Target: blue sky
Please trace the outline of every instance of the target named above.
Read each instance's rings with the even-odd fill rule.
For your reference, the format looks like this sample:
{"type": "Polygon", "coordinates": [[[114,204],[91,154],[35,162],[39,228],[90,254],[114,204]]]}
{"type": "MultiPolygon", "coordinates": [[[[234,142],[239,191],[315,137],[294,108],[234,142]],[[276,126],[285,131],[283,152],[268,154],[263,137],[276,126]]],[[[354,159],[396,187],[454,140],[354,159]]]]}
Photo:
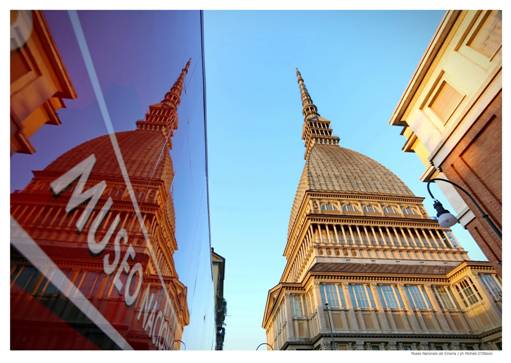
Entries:
{"type": "MultiPolygon", "coordinates": [[[[225,349],[253,349],[266,339],[261,323],[268,289],[278,284],[285,262],[282,254],[286,241],[289,215],[298,180],[304,164],[301,131],[303,120],[294,67],[299,68],[321,115],[331,120],[335,134],[341,138],[341,145],[361,152],[377,160],[397,174],[418,196],[426,196],[426,186],[418,180],[425,169],[415,154],[400,151],[404,141],[399,128],[390,126],[388,120],[443,15],[442,11],[280,12],[209,12],[205,13],[205,35],[210,201],[212,244],[226,259],[225,295],[228,304],[225,349]]],[[[455,227],[455,235],[473,259],[485,259],[470,235],[460,227],[455,227]]],[[[425,201],[426,208],[433,215],[432,202],[429,196],[425,201]]],[[[433,187],[440,200],[448,205],[434,185],[433,187]]]]}

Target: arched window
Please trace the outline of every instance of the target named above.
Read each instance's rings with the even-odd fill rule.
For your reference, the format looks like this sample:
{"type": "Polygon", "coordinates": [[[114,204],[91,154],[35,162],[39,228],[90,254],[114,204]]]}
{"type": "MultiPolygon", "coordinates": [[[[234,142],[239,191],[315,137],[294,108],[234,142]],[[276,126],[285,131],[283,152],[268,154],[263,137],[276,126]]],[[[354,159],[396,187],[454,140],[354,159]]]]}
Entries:
{"type": "Polygon", "coordinates": [[[383,210],[385,214],[396,214],[396,212],[393,206],[388,205],[383,207],[383,210]]]}
{"type": "Polygon", "coordinates": [[[377,211],[375,207],[373,206],[375,205],[368,204],[363,206],[363,209],[365,213],[377,213],[377,211]]]}
{"type": "Polygon", "coordinates": [[[354,212],[356,211],[354,206],[352,204],[348,203],[344,203],[343,205],[342,203],[342,208],[343,212],[354,212]]]}
{"type": "Polygon", "coordinates": [[[324,211],[331,211],[336,210],[336,209],[335,205],[334,205],[330,203],[321,203],[321,210],[324,211]]]}
{"type": "Polygon", "coordinates": [[[406,215],[417,215],[417,210],[416,212],[415,208],[414,208],[407,206],[403,208],[403,213],[406,215]]]}

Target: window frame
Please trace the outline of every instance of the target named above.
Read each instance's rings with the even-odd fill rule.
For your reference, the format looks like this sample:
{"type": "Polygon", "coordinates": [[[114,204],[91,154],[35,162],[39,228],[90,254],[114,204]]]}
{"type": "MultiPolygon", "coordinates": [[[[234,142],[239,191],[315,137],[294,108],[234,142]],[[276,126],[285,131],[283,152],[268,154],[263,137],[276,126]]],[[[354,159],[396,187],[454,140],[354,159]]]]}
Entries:
{"type": "Polygon", "coordinates": [[[432,288],[433,294],[438,303],[438,304],[443,311],[460,311],[459,306],[457,303],[449,286],[443,285],[433,285],[432,288]],[[446,305],[446,300],[443,298],[447,298],[448,303],[446,305]]]}
{"type": "Polygon", "coordinates": [[[381,305],[384,310],[391,310],[395,311],[404,309],[404,303],[401,298],[399,290],[395,284],[377,284],[376,288],[381,305]],[[389,301],[389,295],[391,300],[392,300],[395,306],[390,306],[389,301]]]}
{"type": "Polygon", "coordinates": [[[344,295],[344,290],[342,284],[332,283],[320,283],[320,296],[323,309],[326,305],[328,302],[328,309],[347,309],[346,301],[346,297],[344,295]]]}
{"type": "Polygon", "coordinates": [[[405,294],[406,294],[412,310],[417,311],[433,311],[431,303],[423,285],[404,285],[405,294]]]}
{"type": "Polygon", "coordinates": [[[489,293],[494,299],[496,301],[502,301],[502,288],[499,281],[497,280],[495,275],[490,273],[480,273],[479,275],[481,281],[489,293]]]}
{"type": "Polygon", "coordinates": [[[348,291],[351,303],[353,308],[357,310],[376,310],[376,306],[374,298],[370,285],[361,283],[355,284],[350,283],[348,286],[348,291]],[[365,306],[360,306],[363,301],[365,306]]]}

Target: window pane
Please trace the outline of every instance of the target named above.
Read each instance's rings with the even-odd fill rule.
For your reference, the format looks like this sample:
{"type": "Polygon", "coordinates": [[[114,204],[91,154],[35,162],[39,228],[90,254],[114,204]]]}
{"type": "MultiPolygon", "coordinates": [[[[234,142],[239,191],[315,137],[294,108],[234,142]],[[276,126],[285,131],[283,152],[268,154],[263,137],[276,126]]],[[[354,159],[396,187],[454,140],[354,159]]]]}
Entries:
{"type": "Polygon", "coordinates": [[[434,286],[433,289],[436,298],[440,306],[445,310],[454,310],[457,308],[456,307],[453,302],[452,296],[445,286],[434,286]]]}
{"type": "Polygon", "coordinates": [[[393,291],[393,286],[389,285],[378,285],[378,291],[380,298],[382,304],[384,308],[390,308],[394,309],[399,308],[399,306],[393,291]]]}
{"type": "Polygon", "coordinates": [[[394,288],[395,296],[397,296],[397,297],[399,301],[400,307],[404,309],[405,306],[403,301],[399,290],[397,286],[392,287],[394,288]]]}
{"type": "Polygon", "coordinates": [[[297,295],[291,295],[291,301],[292,305],[293,317],[299,317],[303,316],[302,306],[301,301],[301,296],[297,295]]]}
{"type": "Polygon", "coordinates": [[[500,286],[495,279],[491,274],[481,274],[480,276],[483,283],[493,297],[498,300],[501,300],[502,296],[502,292],[500,286]]]}
{"type": "MultiPolygon", "coordinates": [[[[349,285],[349,291],[353,306],[353,307],[358,308],[369,308],[369,303],[367,295],[367,290],[366,290],[364,285],[359,284],[355,284],[353,285],[349,285]]],[[[371,300],[373,305],[375,303],[372,299],[372,295],[370,295],[371,300]]]]}
{"type": "Polygon", "coordinates": [[[475,286],[470,278],[466,278],[466,279],[460,282],[459,285],[461,292],[464,296],[466,300],[465,303],[468,306],[472,305],[478,302],[481,298],[481,297],[475,286]]]}
{"type": "Polygon", "coordinates": [[[322,302],[324,306],[327,302],[329,307],[339,307],[339,302],[337,296],[337,286],[332,284],[321,284],[320,286],[322,301],[322,302]]]}
{"type": "MultiPolygon", "coordinates": [[[[414,309],[424,310],[428,308],[428,306],[418,286],[414,285],[407,285],[409,286],[405,286],[405,290],[409,299],[411,307],[414,309]]],[[[429,300],[428,303],[429,305],[429,300]]]]}

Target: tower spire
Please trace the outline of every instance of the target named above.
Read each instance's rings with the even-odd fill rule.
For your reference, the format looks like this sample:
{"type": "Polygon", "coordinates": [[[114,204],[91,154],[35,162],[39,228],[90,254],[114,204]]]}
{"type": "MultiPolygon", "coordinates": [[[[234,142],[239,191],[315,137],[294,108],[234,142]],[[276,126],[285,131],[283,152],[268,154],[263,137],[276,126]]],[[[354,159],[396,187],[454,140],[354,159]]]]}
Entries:
{"type": "Polygon", "coordinates": [[[333,131],[330,127],[330,121],[320,116],[316,107],[306,87],[300,71],[296,67],[296,74],[301,95],[302,105],[302,111],[304,118],[304,123],[302,133],[302,138],[306,147],[304,158],[307,160],[314,145],[317,144],[338,145],[340,140],[337,136],[333,135],[333,131]]]}
{"type": "Polygon", "coordinates": [[[188,72],[189,67],[191,63],[191,57],[181,71],[179,76],[171,88],[165,95],[163,99],[159,103],[149,106],[149,109],[146,114],[144,120],[136,121],[137,129],[142,130],[149,130],[162,132],[165,138],[168,147],[171,148],[171,141],[170,139],[178,126],[178,118],[177,109],[181,100],[181,95],[184,84],[184,80],[188,72]]]}
{"type": "Polygon", "coordinates": [[[319,115],[318,110],[309,94],[302,77],[300,71],[296,67],[296,74],[301,95],[302,105],[302,111],[305,120],[320,116],[319,115]]]}

